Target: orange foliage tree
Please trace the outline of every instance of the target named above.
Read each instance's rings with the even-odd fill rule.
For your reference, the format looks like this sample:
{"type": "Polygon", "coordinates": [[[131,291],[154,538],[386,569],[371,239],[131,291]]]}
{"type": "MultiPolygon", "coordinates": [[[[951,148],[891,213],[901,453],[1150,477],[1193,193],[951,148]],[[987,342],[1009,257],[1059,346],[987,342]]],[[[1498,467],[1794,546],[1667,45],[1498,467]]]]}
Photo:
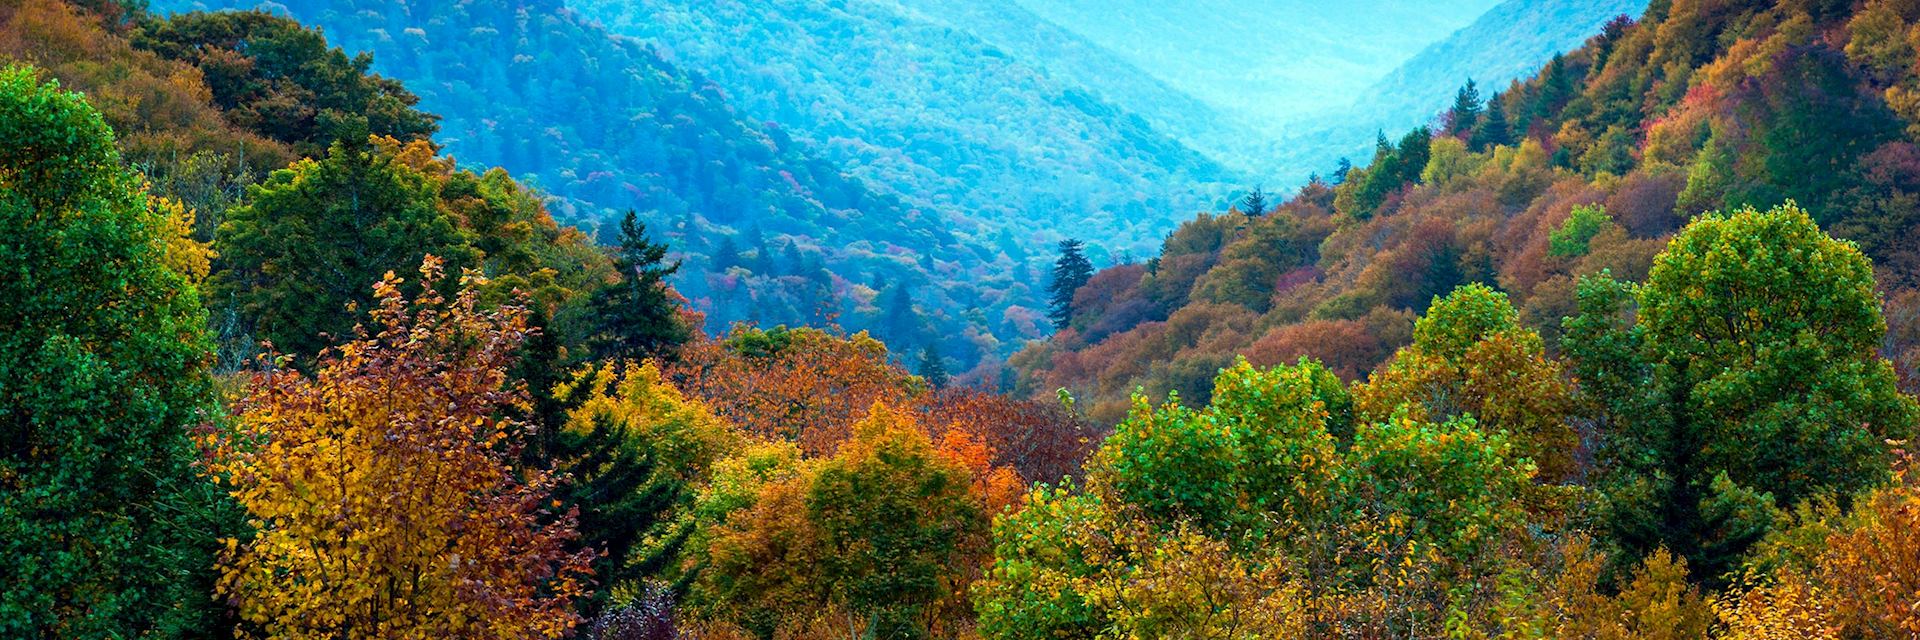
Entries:
{"type": "Polygon", "coordinates": [[[252,541],[228,540],[218,589],[236,604],[243,618],[279,638],[530,638],[563,635],[578,622],[569,602],[583,590],[590,552],[567,550],[574,538],[574,516],[549,512],[549,473],[513,467],[520,425],[501,416],[510,407],[525,403],[522,393],[508,385],[507,368],[525,333],[525,313],[517,307],[477,310],[478,276],[464,276],[460,296],[449,304],[432,286],[442,279],[440,262],[430,255],[421,268],[424,292],[409,302],[399,291],[402,281],[390,274],[374,287],[378,306],[356,339],[326,351],[312,376],[277,366],[258,374],[238,406],[234,432],[213,440],[213,471],[228,484],[258,530],[252,541]]]}
{"type": "MultiPolygon", "coordinates": [[[[1076,474],[1103,434],[1096,426],[1057,403],[1017,399],[974,388],[954,387],[927,394],[918,405],[922,422],[935,437],[944,441],[956,433],[964,433],[992,449],[992,455],[985,460],[991,466],[1009,468],[1026,480],[1056,482],[1063,477],[1076,474]]],[[[976,474],[985,468],[975,465],[976,474]]]]}
{"type": "Polygon", "coordinates": [[[810,455],[827,455],[850,436],[850,427],[879,402],[900,407],[922,392],[922,385],[909,373],[888,361],[886,346],[863,332],[843,337],[816,329],[778,327],[768,330],[739,326],[721,340],[702,340],[686,345],[665,373],[678,387],[712,407],[717,415],[755,436],[793,441],[810,455]]]}

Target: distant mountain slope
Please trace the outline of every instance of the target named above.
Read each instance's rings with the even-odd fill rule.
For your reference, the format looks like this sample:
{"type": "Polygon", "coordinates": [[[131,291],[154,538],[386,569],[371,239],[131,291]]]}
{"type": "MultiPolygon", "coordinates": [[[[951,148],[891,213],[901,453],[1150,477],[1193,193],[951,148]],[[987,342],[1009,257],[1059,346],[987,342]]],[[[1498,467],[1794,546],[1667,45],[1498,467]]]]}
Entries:
{"type": "Polygon", "coordinates": [[[1043,68],[1055,78],[1072,81],[1146,120],[1149,124],[1237,170],[1252,166],[1250,156],[1264,149],[1260,136],[1240,118],[1173,87],[1114,52],[1042,17],[1013,0],[982,2],[952,2],[948,0],[895,0],[902,7],[928,19],[967,32],[1025,62],[1043,68]]]}
{"type": "MultiPolygon", "coordinates": [[[[1600,31],[1605,22],[1621,16],[1636,17],[1644,13],[1649,0],[1506,0],[1465,28],[1428,47],[1361,94],[1353,103],[1354,108],[1386,115],[1449,106],[1456,87],[1469,77],[1478,80],[1483,93],[1504,90],[1509,81],[1531,75],[1555,54],[1570,51],[1600,31]]],[[[1420,121],[1386,121],[1385,129],[1394,130],[1416,126],[1420,121]]]]}
{"type": "MultiPolygon", "coordinates": [[[[1000,315],[1030,299],[1015,280],[1016,264],[996,250],[966,247],[954,221],[870,190],[785,132],[740,115],[714,84],[678,68],[638,42],[610,35],[554,2],[472,1],[293,0],[264,6],[325,30],[330,40],[350,51],[370,51],[379,72],[403,81],[422,98],[422,107],[443,116],[440,140],[462,162],[501,166],[559,197],[554,211],[569,223],[604,227],[609,215],[632,207],[687,260],[675,284],[713,318],[712,329],[736,320],[822,324],[834,318],[853,329],[877,326],[881,313],[873,304],[878,283],[918,283],[904,311],[895,308],[889,343],[914,344],[922,328],[959,336],[971,327],[960,311],[1000,315]]],[[[249,0],[161,1],[157,10],[253,7],[249,0]]],[[[1011,331],[1010,337],[1035,333],[1030,323],[982,321],[976,332],[1011,331]]],[[[992,345],[971,353],[949,353],[968,367],[992,345]]]]}
{"type": "Polygon", "coordinates": [[[1457,0],[1445,2],[1408,2],[1401,0],[1358,0],[1340,3],[1337,11],[1322,2],[1300,0],[1010,0],[1114,52],[1167,84],[1241,117],[1270,133],[1292,118],[1345,105],[1354,96],[1426,46],[1471,22],[1499,0],[1457,0]]]}
{"type": "Polygon", "coordinates": [[[871,184],[891,187],[908,200],[945,210],[965,210],[980,220],[1017,229],[1029,248],[1070,232],[1106,246],[1149,247],[1184,212],[1217,202],[1223,168],[1126,110],[974,36],[905,10],[897,3],[863,0],[832,2],[821,0],[583,0],[574,6],[617,32],[658,43],[675,61],[713,77],[747,112],[785,125],[871,184]]]}
{"type": "Polygon", "coordinates": [[[1268,169],[1291,179],[1303,179],[1308,172],[1328,172],[1343,155],[1360,164],[1371,158],[1376,132],[1400,132],[1428,122],[1451,104],[1456,91],[1468,78],[1475,79],[1483,96],[1505,89],[1511,81],[1531,75],[1556,54],[1573,50],[1600,31],[1605,22],[1622,15],[1637,16],[1646,10],[1647,0],[1506,0],[1463,28],[1430,45],[1361,92],[1341,110],[1291,123],[1273,146],[1268,169]]]}
{"type": "MultiPolygon", "coordinates": [[[[1572,327],[1562,320],[1592,306],[1579,283],[1590,275],[1644,282],[1674,233],[1702,213],[1794,204],[1831,235],[1853,242],[1871,260],[1891,331],[1878,349],[1904,371],[1909,389],[1920,388],[1920,225],[1920,105],[1908,99],[1920,84],[1920,56],[1903,38],[1920,27],[1920,7],[1884,4],[1651,2],[1638,21],[1618,23],[1508,85],[1497,101],[1505,126],[1477,126],[1468,132],[1392,135],[1398,142],[1362,159],[1342,184],[1313,183],[1263,216],[1202,215],[1182,225],[1149,261],[1099,271],[1076,295],[1067,328],[1015,355],[1020,391],[1045,399],[1066,388],[1099,421],[1119,421],[1141,388],[1152,399],[1177,390],[1179,402],[1205,403],[1217,372],[1242,355],[1261,367],[1315,357],[1348,379],[1362,379],[1414,338],[1413,319],[1439,296],[1471,282],[1498,288],[1551,350],[1572,327]]],[[[1528,52],[1495,30],[1478,30],[1456,40],[1517,52],[1528,52]]],[[[1582,6],[1598,23],[1615,7],[1596,2],[1582,6]]]]}

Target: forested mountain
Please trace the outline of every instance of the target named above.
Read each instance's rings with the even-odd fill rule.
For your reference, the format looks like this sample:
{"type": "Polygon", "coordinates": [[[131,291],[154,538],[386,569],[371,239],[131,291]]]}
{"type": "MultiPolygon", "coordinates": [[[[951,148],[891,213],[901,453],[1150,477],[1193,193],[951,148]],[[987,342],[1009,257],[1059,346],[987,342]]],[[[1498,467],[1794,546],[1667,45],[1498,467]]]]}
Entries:
{"type": "Polygon", "coordinates": [[[1098,239],[1115,250],[1145,246],[1173,221],[1168,214],[1220,202],[1228,175],[1214,162],[1134,114],[1073,82],[964,31],[927,20],[895,3],[869,1],[775,0],[766,2],[640,1],[585,1],[573,3],[585,15],[604,21],[610,30],[656,43],[673,61],[711,76],[746,111],[789,127],[796,135],[818,143],[829,157],[846,165],[851,173],[917,204],[943,211],[961,211],[989,229],[1010,229],[1031,250],[1069,233],[1098,239]]]}
{"type": "Polygon", "coordinates": [[[985,2],[946,2],[938,0],[897,0],[902,7],[933,21],[977,37],[1014,59],[1045,69],[1055,79],[1073,82],[1132,114],[1136,114],[1158,130],[1172,136],[1241,174],[1251,166],[1253,156],[1263,151],[1267,141],[1241,118],[1168,84],[1116,52],[1047,19],[1019,3],[1008,0],[985,2]]]}
{"type": "Polygon", "coordinates": [[[1119,55],[1147,73],[1257,127],[1263,135],[1273,136],[1296,117],[1345,106],[1364,87],[1427,45],[1470,23],[1499,0],[1469,0],[1454,2],[1405,2],[1373,0],[1345,3],[1340,11],[1326,11],[1325,4],[1304,0],[1193,0],[1185,2],[1159,2],[1152,0],[1011,0],[1119,55]]]}
{"type": "Polygon", "coordinates": [[[1340,97],[1347,100],[1340,108],[1291,121],[1274,136],[1279,141],[1268,149],[1268,168],[1288,174],[1326,173],[1342,156],[1363,162],[1370,155],[1369,141],[1377,131],[1400,131],[1431,122],[1438,111],[1451,104],[1458,87],[1472,79],[1483,97],[1508,89],[1507,84],[1534,72],[1555,55],[1578,47],[1613,19],[1641,15],[1647,0],[1579,0],[1548,2],[1508,0],[1489,9],[1470,24],[1429,45],[1366,87],[1340,97]]]}
{"type": "MultiPolygon", "coordinates": [[[[793,138],[785,129],[741,112],[718,86],[667,61],[639,42],[608,34],[555,2],[365,3],[297,0],[274,6],[325,31],[336,45],[372,54],[372,67],[408,83],[426,109],[441,116],[440,144],[461,161],[509,167],[526,182],[553,195],[556,218],[593,230],[603,242],[611,242],[618,211],[631,209],[667,240],[686,266],[672,281],[717,328],[736,321],[871,328],[900,346],[918,345],[929,333],[975,336],[972,346],[947,349],[963,370],[999,350],[999,340],[1038,336],[1025,295],[1025,245],[997,237],[951,209],[913,205],[849,175],[817,146],[793,138]]],[[[159,2],[156,9],[252,7],[253,3],[159,2]]]]}
{"type": "MultiPolygon", "coordinates": [[[[1376,138],[1370,159],[1283,197],[1255,191],[1183,223],[1146,260],[1109,262],[1078,238],[1013,260],[1048,231],[935,214],[839,171],[814,143],[744,114],[725,92],[636,40],[608,35],[555,3],[479,0],[458,4],[343,2],[171,16],[103,0],[0,0],[0,553],[0,638],[401,638],[799,640],[1322,640],[1445,639],[1882,640],[1920,631],[1920,207],[1920,4],[1906,0],[1653,0],[1497,92],[1460,88],[1434,124],[1376,138]],[[540,192],[503,167],[467,167],[449,152],[455,139],[548,170],[535,176],[647,203],[644,211],[540,192]],[[724,290],[756,306],[823,326],[702,325],[724,290]],[[987,308],[1005,324],[1050,322],[1058,331],[996,367],[987,308]],[[1045,281],[1045,313],[1007,302],[1028,283],[1045,281]],[[598,238],[556,219],[549,206],[597,223],[598,238]],[[305,11],[337,27],[326,32],[281,14],[305,11]]],[[[983,29],[1038,12],[853,1],[782,6],[844,17],[904,16],[897,29],[983,29]]],[[[1100,36],[1039,43],[1058,23],[961,43],[1050,60],[1028,72],[1131,67],[1082,47],[1100,36]]],[[[1121,1],[1121,18],[1159,17],[1170,41],[1191,42],[1193,18],[1121,1]]],[[[1153,82],[1101,81],[1113,101],[1178,105],[1153,82]]],[[[1199,15],[1257,4],[1204,0],[1199,15]]]]}
{"type": "Polygon", "coordinates": [[[1916,118],[1905,97],[1915,76],[1904,40],[1889,40],[1903,15],[1880,5],[1855,17],[1840,3],[1735,4],[1681,2],[1654,4],[1642,22],[1622,21],[1484,103],[1468,95],[1437,126],[1378,140],[1372,160],[1333,183],[1315,183],[1262,217],[1233,212],[1201,216],[1182,225],[1151,260],[1101,271],[1077,294],[1069,329],[1018,356],[1026,392],[1044,395],[1064,387],[1081,396],[1101,420],[1118,420],[1137,387],[1200,404],[1211,395],[1213,373],[1241,354],[1266,365],[1312,355],[1348,379],[1361,379],[1412,338],[1410,322],[1435,298],[1465,283],[1483,283],[1506,292],[1526,323],[1556,349],[1581,278],[1605,271],[1628,282],[1644,279],[1668,236],[1700,212],[1797,203],[1833,234],[1854,241],[1875,260],[1895,331],[1886,351],[1910,372],[1917,363],[1914,286],[1920,274],[1920,224],[1906,167],[1916,118]]]}

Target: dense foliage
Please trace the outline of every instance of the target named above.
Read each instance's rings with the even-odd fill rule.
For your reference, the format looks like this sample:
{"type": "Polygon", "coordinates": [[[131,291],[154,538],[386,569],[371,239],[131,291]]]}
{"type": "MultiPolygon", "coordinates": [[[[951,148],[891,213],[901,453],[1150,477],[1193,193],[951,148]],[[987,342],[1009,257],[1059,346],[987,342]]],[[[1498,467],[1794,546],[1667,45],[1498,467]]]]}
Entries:
{"type": "Polygon", "coordinates": [[[1379,140],[1373,161],[1326,181],[1314,181],[1258,221],[1230,212],[1184,223],[1143,266],[1115,266],[1092,279],[1099,303],[1080,307],[1065,332],[1016,356],[1022,394],[1049,395],[1063,386],[1088,402],[1099,420],[1118,420],[1136,386],[1203,403],[1211,374],[1237,353],[1269,366],[1310,354],[1353,380],[1363,376],[1412,339],[1406,317],[1462,283],[1482,283],[1505,292],[1523,324],[1539,333],[1549,354],[1560,350],[1561,318],[1574,314],[1579,278],[1606,270],[1622,281],[1644,281],[1665,241],[1697,213],[1796,203],[1825,231],[1854,242],[1876,266],[1875,278],[1889,303],[1890,343],[1882,347],[1898,366],[1911,370],[1912,294],[1920,270],[1910,237],[1920,233],[1910,202],[1919,184],[1902,177],[1916,140],[1901,100],[1914,81],[1914,47],[1892,37],[1911,23],[1899,3],[1725,3],[1655,2],[1642,21],[1616,20],[1581,49],[1553,59],[1533,77],[1489,93],[1472,127],[1452,126],[1470,113],[1442,113],[1439,129],[1379,140]],[[1222,281],[1249,278],[1256,278],[1237,295],[1217,296],[1222,281]]]}
{"type": "Polygon", "coordinates": [[[0,250],[7,272],[0,284],[0,413],[0,548],[15,558],[0,579],[0,634],[19,637],[179,636],[200,633],[216,620],[205,605],[221,503],[194,474],[188,431],[215,417],[205,314],[190,276],[176,267],[195,246],[167,216],[181,212],[152,196],[122,163],[112,132],[97,110],[30,67],[0,67],[0,184],[0,227],[9,239],[0,250]]]}
{"type": "MultiPolygon", "coordinates": [[[[949,324],[956,286],[916,280],[960,261],[858,245],[860,233],[945,225],[881,197],[818,229],[736,226],[638,208],[594,242],[548,215],[549,200],[502,170],[466,171],[444,154],[413,92],[288,19],[245,13],[160,18],[118,3],[0,0],[0,265],[0,496],[0,635],[28,637],[513,638],[1303,638],[1886,638],[1920,634],[1920,487],[1910,446],[1920,426],[1911,368],[1920,354],[1920,294],[1911,164],[1920,8],[1905,2],[1663,0],[1494,95],[1466,86],[1434,126],[1376,140],[1374,158],[1275,204],[1262,189],[1180,227],[1148,261],[1095,270],[1097,252],[1077,242],[1017,260],[984,248],[971,265],[1057,266],[1047,301],[1062,329],[996,376],[983,311],[949,324]],[[725,277],[751,278],[801,264],[791,299],[820,305],[804,325],[707,329],[680,290],[684,246],[705,243],[725,277]],[[828,322],[847,302],[874,330],[854,332],[828,322]],[[988,365],[949,377],[946,358],[988,365]]],[[[715,114],[765,138],[697,137],[727,151],[798,149],[739,119],[652,51],[606,36],[555,5],[480,2],[401,15],[372,8],[327,20],[432,26],[354,30],[420,70],[459,63],[552,97],[494,108],[561,109],[593,96],[554,90],[540,58],[483,66],[479,44],[546,38],[624,60],[675,105],[662,118],[715,114]]],[[[767,164],[648,179],[701,194],[700,176],[749,175],[767,164]]],[[[798,178],[726,196],[775,199],[807,189],[798,178]]],[[[602,125],[677,136],[646,117],[602,125]]],[[[421,103],[461,93],[429,80],[421,103]]]]}
{"type": "MultiPolygon", "coordinates": [[[[1044,268],[1038,245],[984,230],[953,207],[908,202],[894,191],[874,187],[854,175],[823,147],[745,113],[737,98],[654,49],[611,33],[556,3],[476,2],[345,2],[306,0],[276,5],[304,23],[322,28],[333,43],[372,54],[371,68],[407,82],[424,107],[442,116],[437,140],[456,159],[510,168],[518,179],[547,193],[554,216],[607,244],[618,244],[622,214],[630,210],[687,265],[670,282],[721,330],[734,321],[797,325],[830,323],[874,332],[902,349],[916,348],[938,334],[970,337],[943,350],[965,372],[987,358],[997,362],[1016,340],[1043,335],[1042,302],[1023,270],[1044,268]],[[889,296],[905,298],[905,315],[888,309],[889,296]]],[[[149,28],[208,50],[227,41],[219,32],[182,26],[149,28]]],[[[249,24],[273,20],[250,13],[231,18],[188,13],[165,22],[249,24]]],[[[164,9],[251,8],[253,2],[155,2],[164,9]]]]}

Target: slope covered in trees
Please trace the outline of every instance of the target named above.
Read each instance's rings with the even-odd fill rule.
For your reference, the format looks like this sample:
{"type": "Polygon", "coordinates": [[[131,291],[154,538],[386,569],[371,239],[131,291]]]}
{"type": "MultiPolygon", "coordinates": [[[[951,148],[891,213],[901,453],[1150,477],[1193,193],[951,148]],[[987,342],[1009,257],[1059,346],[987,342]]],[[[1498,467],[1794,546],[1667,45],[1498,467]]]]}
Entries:
{"type": "Polygon", "coordinates": [[[1377,131],[1398,131],[1432,122],[1434,110],[1450,104],[1458,87],[1469,78],[1476,81],[1483,96],[1504,89],[1509,82],[1529,76],[1554,56],[1577,48],[1610,21],[1623,16],[1638,16],[1649,4],[1644,0],[1584,0],[1573,2],[1536,2],[1528,0],[1508,0],[1491,8],[1467,25],[1430,44],[1385,73],[1341,96],[1337,108],[1295,119],[1275,132],[1264,167],[1288,177],[1327,173],[1342,157],[1363,163],[1370,153],[1366,141],[1377,131]]]}
{"type": "Polygon", "coordinates": [[[612,31],[654,42],[676,61],[710,76],[750,114],[781,123],[868,183],[935,210],[960,212],[989,231],[1010,229],[1026,249],[1036,252],[1062,234],[1088,234],[1116,244],[1157,237],[1181,211],[1215,205],[1229,176],[1216,163],[1118,105],[1033,61],[1016,57],[970,33],[932,22],[890,3],[793,0],[730,3],[650,0],[641,2],[575,2],[582,14],[605,22],[612,31]]]}
{"type": "Polygon", "coordinates": [[[1204,402],[1213,372],[1242,353],[1258,364],[1278,364],[1311,354],[1351,380],[1362,377],[1412,338],[1407,327],[1434,297],[1465,283],[1484,283],[1504,291],[1552,351],[1575,304],[1578,278],[1605,270],[1624,281],[1644,280],[1664,239],[1699,212],[1796,202],[1829,232],[1857,243],[1874,261],[1894,327],[1886,352],[1911,371],[1916,225],[1904,166],[1914,143],[1906,89],[1916,78],[1899,8],[1875,2],[1856,11],[1830,3],[1736,4],[1677,2],[1655,4],[1639,23],[1621,23],[1519,82],[1444,114],[1438,128],[1378,141],[1372,164],[1308,187],[1266,216],[1204,215],[1181,226],[1149,262],[1103,270],[1081,291],[1071,328],[1018,357],[1027,393],[1048,394],[1063,386],[1081,397],[1102,420],[1117,420],[1136,385],[1204,402]]]}
{"type": "MultiPolygon", "coordinates": [[[[372,53],[372,66],[406,83],[442,121],[437,141],[461,161],[503,166],[558,200],[550,203],[559,222],[583,226],[602,243],[616,242],[619,212],[635,209],[687,265],[672,283],[720,328],[735,321],[868,327],[903,345],[917,344],[928,333],[977,335],[975,344],[946,350],[962,370],[1000,349],[1001,341],[1039,335],[1022,308],[1037,308],[1019,279],[1024,253],[941,209],[912,206],[896,196],[879,194],[777,126],[765,125],[739,112],[717,86],[668,62],[640,43],[610,35],[556,3],[346,3],[314,1],[275,5],[297,19],[324,29],[337,46],[372,53]],[[881,296],[897,288],[911,301],[905,317],[889,317],[881,296]]],[[[209,8],[207,3],[161,2],[159,9],[209,8]]],[[[251,2],[215,3],[210,8],[251,7],[251,2]]]]}
{"type": "Polygon", "coordinates": [[[1095,271],[1080,242],[1061,242],[1050,293],[1061,340],[1024,353],[1026,384],[1145,382],[1115,412],[1102,388],[1051,389],[1025,400],[947,379],[927,359],[955,338],[924,340],[921,376],[870,334],[785,326],[701,332],[663,281],[677,266],[639,215],[621,216],[615,244],[592,246],[503,170],[463,171],[421,130],[369,128],[430,121],[397,85],[293,22],[247,13],[165,20],[115,5],[22,4],[0,4],[0,45],[0,59],[0,265],[0,477],[0,635],[41,638],[976,638],[1462,639],[1469,638],[1877,639],[1920,630],[1920,485],[1910,444],[1920,428],[1910,374],[1916,328],[1912,206],[1902,177],[1918,15],[1905,3],[1736,5],[1666,1],[1482,106],[1467,92],[1439,127],[1379,141],[1375,161],[1274,207],[1259,197],[1185,225],[1152,261],[1095,271]],[[251,143],[287,156],[262,178],[220,163],[195,173],[128,152],[213,141],[251,143]],[[238,341],[222,314],[267,333],[289,353],[233,364],[218,351],[238,341]],[[196,175],[248,186],[241,194],[182,201],[196,175]],[[179,118],[142,120],[149,99],[179,118]],[[221,224],[196,230],[201,206],[221,224]]]}
{"type": "Polygon", "coordinates": [[[1273,136],[1295,117],[1342,106],[1371,81],[1382,76],[1423,47],[1472,22],[1498,0],[1422,3],[1369,0],[1347,4],[1342,11],[1326,11],[1323,5],[1307,1],[1207,0],[1173,3],[1144,0],[1012,0],[1036,14],[1111,50],[1143,71],[1256,127],[1263,135],[1273,136]]]}

